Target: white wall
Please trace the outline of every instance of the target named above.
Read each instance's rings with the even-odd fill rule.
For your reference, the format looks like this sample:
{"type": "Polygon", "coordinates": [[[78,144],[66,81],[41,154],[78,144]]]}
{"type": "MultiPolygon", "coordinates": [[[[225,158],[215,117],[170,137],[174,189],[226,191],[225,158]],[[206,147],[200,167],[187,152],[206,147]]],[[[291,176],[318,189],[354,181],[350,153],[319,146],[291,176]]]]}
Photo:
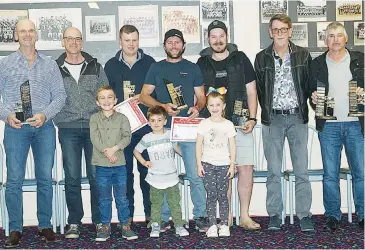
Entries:
{"type": "MultiPolygon", "coordinates": [[[[259,5],[258,1],[251,0],[247,1],[234,0],[233,4],[234,28],[234,37],[239,49],[245,52],[253,63],[256,53],[260,52],[259,25],[259,5]]],[[[267,216],[265,207],[266,195],[266,188],[265,184],[255,184],[252,196],[250,211],[251,215],[267,216]]],[[[37,225],[36,212],[36,199],[35,194],[24,193],[24,225],[37,225]]],[[[322,194],[322,183],[312,183],[313,197],[312,206],[311,210],[313,214],[324,214],[322,194]]],[[[139,175],[135,167],[135,220],[144,220],[142,197],[139,187],[139,175]]],[[[313,150],[313,159],[314,168],[322,168],[322,163],[318,139],[315,138],[313,150]]],[[[91,222],[91,218],[89,198],[89,193],[84,190],[83,197],[85,214],[83,222],[91,222]]],[[[346,195],[346,189],[345,182],[341,180],[342,200],[341,208],[343,212],[347,212],[346,195]]],[[[1,121],[0,128],[0,141],[2,144],[3,138],[3,129],[4,125],[1,121]]],[[[58,144],[58,155],[59,169],[61,172],[61,152],[58,144]]],[[[310,124],[314,126],[314,114],[311,110],[310,117],[310,124]]],[[[342,166],[347,166],[346,158],[343,153],[342,162],[342,166]]],[[[117,221],[116,211],[113,207],[113,221],[117,221]]],[[[287,166],[292,169],[289,155],[288,153],[287,166]]],[[[190,200],[190,218],[192,218],[192,204],[190,200]]],[[[188,58],[195,62],[197,57],[190,57],[188,58]]],[[[19,0],[18,2],[37,2],[33,1],[19,0]]],[[[62,2],[58,0],[57,2],[62,2]]],[[[259,110],[258,117],[260,113],[259,110]]],[[[288,204],[287,209],[288,212],[288,204]]]]}

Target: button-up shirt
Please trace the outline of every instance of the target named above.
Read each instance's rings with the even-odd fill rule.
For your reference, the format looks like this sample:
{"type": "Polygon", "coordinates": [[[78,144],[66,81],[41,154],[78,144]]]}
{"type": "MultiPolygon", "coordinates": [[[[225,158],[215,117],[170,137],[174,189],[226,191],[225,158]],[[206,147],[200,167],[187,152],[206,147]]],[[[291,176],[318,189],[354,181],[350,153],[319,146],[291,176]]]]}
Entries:
{"type": "Polygon", "coordinates": [[[14,113],[16,103],[21,103],[20,85],[29,80],[32,109],[33,115],[41,112],[45,114],[47,120],[52,119],[62,108],[65,104],[66,96],[62,77],[58,67],[55,61],[37,51],[37,57],[33,64],[30,67],[25,56],[18,50],[0,61],[0,94],[2,98],[2,102],[0,102],[0,119],[7,122],[8,115],[14,113]]]}
{"type": "Polygon", "coordinates": [[[93,150],[92,163],[94,165],[106,167],[126,165],[125,164],[124,148],[130,144],[131,138],[131,129],[130,124],[128,118],[124,115],[115,111],[110,117],[106,117],[101,110],[100,112],[93,114],[90,119],[90,135],[93,146],[93,150]],[[111,148],[117,145],[119,149],[116,151],[115,156],[119,159],[114,163],[110,163],[108,159],[104,154],[104,150],[107,148],[111,148]]]}

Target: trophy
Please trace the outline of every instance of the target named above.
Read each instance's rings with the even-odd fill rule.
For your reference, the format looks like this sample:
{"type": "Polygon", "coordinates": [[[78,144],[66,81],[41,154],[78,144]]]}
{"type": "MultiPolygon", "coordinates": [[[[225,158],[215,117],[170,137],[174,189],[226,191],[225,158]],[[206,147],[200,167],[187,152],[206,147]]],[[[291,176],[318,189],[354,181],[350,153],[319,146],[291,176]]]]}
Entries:
{"type": "MultiPolygon", "coordinates": [[[[250,116],[250,115],[249,111],[247,107],[245,107],[246,102],[245,101],[246,98],[242,98],[242,100],[235,100],[234,104],[233,111],[232,121],[236,128],[242,128],[243,125],[249,120],[250,116]]],[[[248,129],[244,127],[243,127],[243,129],[248,129]]]]}
{"type": "Polygon", "coordinates": [[[360,95],[357,95],[356,91],[357,89],[357,81],[350,81],[349,84],[349,112],[348,116],[351,117],[359,117],[364,116],[364,94],[360,95]]]}
{"type": "Polygon", "coordinates": [[[325,95],[325,87],[320,86],[319,87],[317,83],[317,102],[315,111],[315,115],[317,119],[328,120],[337,120],[337,117],[333,116],[335,102],[333,97],[330,97],[325,95]]]}
{"type": "Polygon", "coordinates": [[[22,125],[27,123],[25,121],[33,116],[32,112],[32,108],[30,90],[29,80],[25,81],[20,87],[21,101],[21,103],[16,103],[15,108],[15,110],[16,118],[21,121],[22,125]]]}
{"type": "Polygon", "coordinates": [[[166,79],[163,79],[169,94],[171,101],[171,103],[177,106],[177,110],[181,110],[187,108],[188,106],[188,104],[187,106],[183,97],[182,90],[182,86],[174,87],[173,83],[166,79]]]}
{"type": "Polygon", "coordinates": [[[124,100],[126,100],[134,96],[135,96],[135,85],[131,85],[130,81],[123,81],[123,88],[124,96],[124,100]]]}

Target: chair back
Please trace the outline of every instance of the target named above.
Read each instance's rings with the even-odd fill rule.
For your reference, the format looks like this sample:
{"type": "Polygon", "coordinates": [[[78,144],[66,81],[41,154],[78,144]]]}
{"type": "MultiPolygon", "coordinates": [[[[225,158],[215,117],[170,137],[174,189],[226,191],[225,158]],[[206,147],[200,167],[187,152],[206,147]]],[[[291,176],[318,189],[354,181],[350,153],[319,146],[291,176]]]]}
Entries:
{"type": "Polygon", "coordinates": [[[3,175],[4,167],[3,169],[5,159],[4,158],[5,154],[4,153],[4,149],[2,144],[0,144],[0,183],[3,183],[3,175]]]}
{"type": "Polygon", "coordinates": [[[313,149],[315,135],[318,133],[315,127],[311,125],[308,125],[308,146],[307,144],[308,152],[308,169],[312,169],[313,165],[312,167],[313,149]]]}
{"type": "Polygon", "coordinates": [[[81,164],[81,178],[87,177],[86,163],[84,149],[82,149],[81,164]]]}

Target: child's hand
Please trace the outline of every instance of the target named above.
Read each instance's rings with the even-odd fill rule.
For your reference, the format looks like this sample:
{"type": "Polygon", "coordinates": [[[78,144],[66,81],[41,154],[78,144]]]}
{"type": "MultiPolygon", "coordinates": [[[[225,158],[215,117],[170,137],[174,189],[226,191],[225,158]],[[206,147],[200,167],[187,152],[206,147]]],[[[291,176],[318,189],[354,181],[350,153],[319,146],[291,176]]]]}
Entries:
{"type": "Polygon", "coordinates": [[[109,162],[113,164],[119,159],[114,155],[110,156],[112,157],[108,157],[109,162]]]}
{"type": "Polygon", "coordinates": [[[115,153],[117,151],[117,147],[113,146],[115,147],[109,148],[105,148],[104,150],[104,154],[107,158],[111,158],[115,153]]]}
{"type": "Polygon", "coordinates": [[[152,166],[152,162],[150,161],[145,161],[143,165],[142,163],[142,165],[148,168],[151,168],[152,166]]]}
{"type": "Polygon", "coordinates": [[[197,173],[199,177],[204,177],[205,173],[203,166],[200,164],[197,166],[197,173]]]}
{"type": "Polygon", "coordinates": [[[227,172],[226,178],[227,176],[230,180],[231,179],[234,177],[235,169],[235,164],[231,164],[227,172]]]}

